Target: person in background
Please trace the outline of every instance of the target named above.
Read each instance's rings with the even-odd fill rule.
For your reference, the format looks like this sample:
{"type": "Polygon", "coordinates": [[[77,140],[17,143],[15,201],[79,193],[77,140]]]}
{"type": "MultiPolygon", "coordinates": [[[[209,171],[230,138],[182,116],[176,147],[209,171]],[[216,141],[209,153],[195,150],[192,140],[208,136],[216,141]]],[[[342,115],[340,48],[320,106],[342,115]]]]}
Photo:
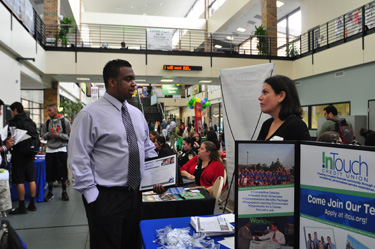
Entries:
{"type": "MultiPolygon", "coordinates": [[[[7,166],[7,159],[6,152],[14,145],[15,139],[10,137],[2,137],[0,133],[1,144],[0,142],[0,168],[4,168],[4,170],[7,166]]],[[[4,104],[4,103],[0,98],[0,118],[2,115],[2,108],[4,104]]]]}
{"type": "Polygon", "coordinates": [[[220,176],[224,177],[224,167],[217,149],[216,148],[215,144],[209,141],[204,141],[199,149],[198,155],[194,157],[185,164],[180,170],[182,176],[186,177],[190,180],[195,180],[195,183],[199,186],[204,186],[211,194],[212,190],[212,187],[217,178],[220,176]]]}
{"type": "Polygon", "coordinates": [[[198,154],[198,149],[200,148],[201,142],[201,137],[199,133],[193,131],[193,132],[190,133],[190,138],[191,136],[194,142],[193,148],[196,154],[198,154]]]}
{"type": "MultiPolygon", "coordinates": [[[[320,135],[325,132],[328,131],[336,131],[336,122],[333,120],[337,120],[340,121],[340,117],[336,116],[338,115],[338,112],[335,106],[331,105],[329,105],[324,108],[324,116],[326,120],[322,125],[320,130],[319,131],[318,135],[320,135]]],[[[352,128],[352,124],[346,120],[347,123],[350,128],[352,128]]]]}
{"type": "Polygon", "coordinates": [[[341,143],[342,141],[340,136],[338,132],[332,131],[327,131],[318,136],[317,141],[321,142],[336,143],[341,143]]]}
{"type": "Polygon", "coordinates": [[[220,142],[219,142],[215,131],[208,131],[207,134],[207,141],[210,141],[214,143],[218,151],[219,149],[220,151],[220,142]]]}
{"type": "Polygon", "coordinates": [[[161,122],[157,121],[155,123],[154,132],[155,130],[158,134],[162,134],[160,123],[161,122]]]}
{"type": "Polygon", "coordinates": [[[67,145],[69,140],[70,130],[71,130],[70,121],[62,116],[59,117],[57,108],[56,104],[52,104],[47,107],[47,111],[49,118],[45,123],[43,127],[42,134],[42,138],[47,141],[46,156],[46,179],[48,183],[48,192],[44,200],[48,202],[54,198],[53,191],[53,182],[56,180],[61,181],[62,185],[62,200],[67,201],[70,199],[66,191],[68,173],[67,166],[67,145]]]}
{"type": "Polygon", "coordinates": [[[126,101],[132,98],[136,88],[135,77],[131,64],[127,61],[119,59],[110,61],[106,64],[103,70],[103,75],[106,91],[103,97],[82,109],[75,118],[72,129],[68,147],[69,165],[75,180],[73,187],[81,193],[88,220],[90,236],[90,249],[96,249],[109,248],[113,249],[132,248],[136,249],[141,248],[141,239],[139,227],[142,199],[139,187],[143,173],[145,159],[157,157],[154,146],[150,139],[147,123],[142,112],[126,101]]]}
{"type": "Polygon", "coordinates": [[[360,135],[364,137],[365,139],[365,145],[368,146],[375,146],[375,132],[371,130],[368,130],[364,128],[361,128],[360,131],[360,135]]]}
{"type": "MultiPolygon", "coordinates": [[[[31,152],[26,152],[25,148],[31,145],[26,141],[33,138],[28,139],[18,143],[12,148],[11,152],[12,182],[17,184],[17,191],[19,202],[18,208],[14,209],[9,212],[10,215],[25,214],[27,213],[25,205],[25,187],[24,185],[25,181],[28,183],[30,192],[30,201],[27,210],[32,211],[36,211],[37,209],[35,205],[36,185],[36,176],[34,162],[35,157],[35,153],[31,152]]],[[[15,127],[19,129],[27,130],[27,134],[33,137],[39,137],[35,123],[30,119],[24,111],[23,105],[19,102],[15,102],[10,106],[12,118],[9,122],[8,127],[15,127]]]]}
{"type": "Polygon", "coordinates": [[[327,243],[326,247],[332,249],[336,249],[336,245],[334,244],[333,243],[331,240],[330,236],[327,236],[327,243]]]}
{"type": "Polygon", "coordinates": [[[159,135],[159,133],[155,131],[150,131],[150,136],[149,134],[150,137],[150,139],[153,143],[155,140],[159,135]]]}
{"type": "Polygon", "coordinates": [[[180,168],[184,165],[196,155],[195,151],[193,149],[193,145],[194,143],[191,137],[187,137],[183,139],[182,144],[182,152],[180,156],[178,158],[178,164],[179,168],[180,168]]]}
{"type": "Polygon", "coordinates": [[[286,76],[277,75],[266,79],[262,88],[262,93],[259,98],[261,110],[264,113],[271,115],[271,117],[263,123],[262,127],[257,140],[310,140],[310,137],[308,129],[305,123],[302,119],[302,111],[297,91],[294,82],[286,76]]]}
{"type": "Polygon", "coordinates": [[[175,153],[166,142],[165,138],[163,136],[159,136],[154,139],[154,144],[157,150],[158,156],[159,157],[163,157],[175,154],[175,153]]]}
{"type": "Polygon", "coordinates": [[[121,49],[127,50],[129,48],[125,45],[127,44],[123,41],[122,43],[121,41],[121,49]]]}
{"type": "Polygon", "coordinates": [[[168,134],[167,128],[168,124],[165,119],[163,119],[161,124],[162,134],[165,138],[169,135],[168,134]]]}

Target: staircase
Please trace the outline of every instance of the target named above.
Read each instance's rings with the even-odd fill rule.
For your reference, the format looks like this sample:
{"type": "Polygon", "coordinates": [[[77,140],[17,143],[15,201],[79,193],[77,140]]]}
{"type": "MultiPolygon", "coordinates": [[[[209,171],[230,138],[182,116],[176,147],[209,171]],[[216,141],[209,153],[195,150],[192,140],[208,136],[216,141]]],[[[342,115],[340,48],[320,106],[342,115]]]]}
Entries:
{"type": "Polygon", "coordinates": [[[163,114],[159,111],[158,106],[158,104],[156,104],[152,106],[150,104],[150,99],[148,98],[141,98],[141,100],[143,107],[145,119],[152,122],[152,121],[156,122],[157,121],[161,122],[163,118],[163,114]]]}

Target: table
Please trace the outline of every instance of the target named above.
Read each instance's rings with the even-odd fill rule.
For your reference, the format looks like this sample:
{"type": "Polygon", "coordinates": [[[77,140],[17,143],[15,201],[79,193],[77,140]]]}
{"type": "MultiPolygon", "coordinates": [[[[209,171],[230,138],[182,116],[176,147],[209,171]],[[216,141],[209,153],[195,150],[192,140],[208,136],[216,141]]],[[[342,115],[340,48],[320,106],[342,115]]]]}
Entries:
{"type": "MultiPolygon", "coordinates": [[[[36,196],[35,201],[38,202],[43,202],[46,189],[45,190],[46,184],[46,173],[45,158],[43,157],[39,157],[38,155],[37,160],[36,158],[34,162],[36,177],[36,196]]],[[[16,189],[16,184],[12,184],[11,191],[11,196],[12,200],[17,200],[18,198],[17,192],[16,189]]],[[[29,186],[27,182],[25,182],[25,200],[28,200],[30,196],[29,193],[29,186]]],[[[8,170],[10,166],[8,162],[8,170]]]]}
{"type": "MultiPolygon", "coordinates": [[[[182,228],[191,227],[190,234],[192,234],[194,230],[190,223],[190,217],[180,217],[178,218],[157,219],[153,220],[144,220],[140,222],[140,226],[142,237],[143,245],[145,249],[156,249],[161,246],[152,242],[156,237],[156,230],[164,228],[170,225],[172,229],[177,228],[182,228]]],[[[225,239],[223,236],[216,236],[212,237],[217,245],[217,241],[225,239]]],[[[224,249],[229,248],[222,245],[221,244],[220,249],[224,249]]],[[[229,235],[232,236],[234,235],[229,235]]]]}
{"type": "Polygon", "coordinates": [[[194,216],[209,215],[213,215],[216,201],[214,197],[209,194],[205,188],[200,189],[201,194],[206,197],[203,199],[196,199],[186,200],[172,201],[150,202],[142,202],[142,209],[141,220],[152,219],[156,219],[178,217],[194,216]]]}

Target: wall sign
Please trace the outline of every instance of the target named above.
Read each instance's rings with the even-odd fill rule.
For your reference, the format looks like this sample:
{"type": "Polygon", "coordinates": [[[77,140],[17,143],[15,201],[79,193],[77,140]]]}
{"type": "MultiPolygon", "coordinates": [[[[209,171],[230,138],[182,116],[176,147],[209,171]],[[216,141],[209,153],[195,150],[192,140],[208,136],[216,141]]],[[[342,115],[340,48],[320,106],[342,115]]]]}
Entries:
{"type": "Polygon", "coordinates": [[[164,65],[163,68],[164,70],[168,70],[185,71],[202,71],[202,66],[195,66],[179,65],[164,65]]]}

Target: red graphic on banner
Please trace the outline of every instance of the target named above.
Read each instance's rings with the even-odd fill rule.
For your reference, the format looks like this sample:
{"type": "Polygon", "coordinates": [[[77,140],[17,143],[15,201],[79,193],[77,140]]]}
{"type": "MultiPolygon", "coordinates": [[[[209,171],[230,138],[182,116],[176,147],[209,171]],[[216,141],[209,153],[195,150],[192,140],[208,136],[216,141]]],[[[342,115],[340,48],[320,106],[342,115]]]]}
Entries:
{"type": "Polygon", "coordinates": [[[195,131],[199,133],[200,133],[202,125],[202,103],[195,102],[195,131]]]}

